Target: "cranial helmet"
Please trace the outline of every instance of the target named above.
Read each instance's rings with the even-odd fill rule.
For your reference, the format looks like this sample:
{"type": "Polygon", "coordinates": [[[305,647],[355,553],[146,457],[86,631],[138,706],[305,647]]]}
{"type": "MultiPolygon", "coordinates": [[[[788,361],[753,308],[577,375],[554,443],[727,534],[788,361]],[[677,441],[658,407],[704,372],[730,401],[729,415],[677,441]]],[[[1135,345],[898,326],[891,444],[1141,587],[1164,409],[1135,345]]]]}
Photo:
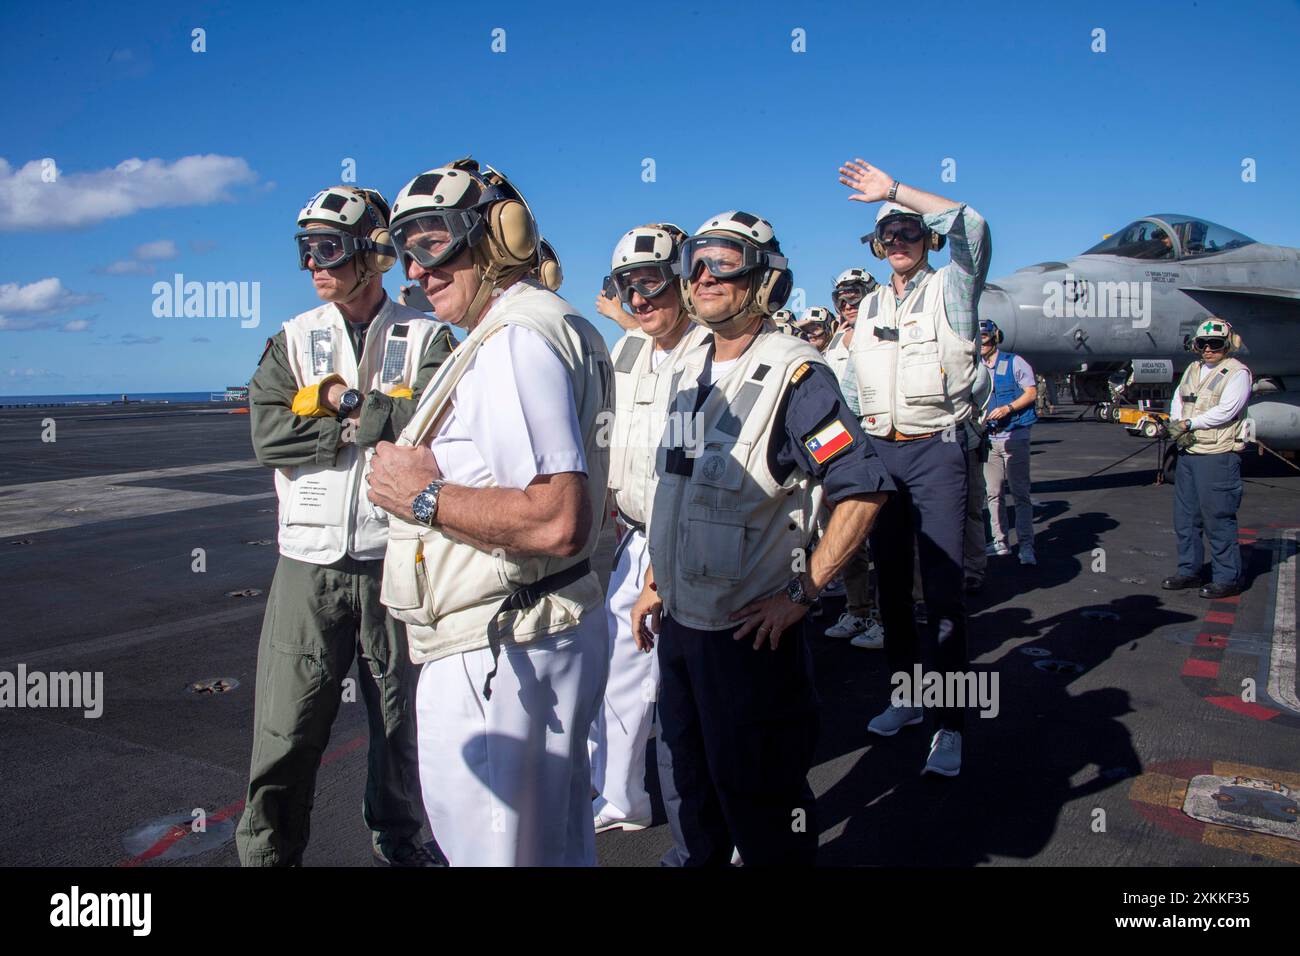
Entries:
{"type": "Polygon", "coordinates": [[[297,222],[300,230],[295,236],[299,251],[300,268],[306,269],[309,255],[318,268],[336,268],[355,258],[357,278],[353,288],[342,301],[347,302],[358,296],[371,277],[388,271],[396,261],[396,253],[389,234],[389,206],[378,191],[350,186],[334,186],[316,193],[299,212],[297,222]]]}
{"type": "Polygon", "coordinates": [[[888,255],[882,239],[882,230],[887,223],[903,220],[915,220],[922,230],[925,247],[933,252],[942,249],[946,240],[945,236],[931,230],[926,226],[920,214],[896,202],[884,202],[877,213],[875,231],[862,239],[865,243],[869,241],[873,254],[879,259],[885,259],[888,255]]]}
{"type": "Polygon", "coordinates": [[[705,221],[693,236],[683,242],[679,260],[679,273],[683,302],[693,319],[711,329],[723,330],[744,328],[756,315],[769,316],[783,307],[793,288],[793,277],[787,258],[782,254],[772,226],[768,221],[748,213],[734,210],[718,214],[705,221]],[[698,317],[690,290],[691,279],[705,267],[715,278],[724,279],[745,275],[750,277],[748,292],[739,311],[734,315],[718,320],[705,320],[698,317]],[[716,252],[724,247],[740,254],[740,265],[726,268],[716,257],[716,252]]]}

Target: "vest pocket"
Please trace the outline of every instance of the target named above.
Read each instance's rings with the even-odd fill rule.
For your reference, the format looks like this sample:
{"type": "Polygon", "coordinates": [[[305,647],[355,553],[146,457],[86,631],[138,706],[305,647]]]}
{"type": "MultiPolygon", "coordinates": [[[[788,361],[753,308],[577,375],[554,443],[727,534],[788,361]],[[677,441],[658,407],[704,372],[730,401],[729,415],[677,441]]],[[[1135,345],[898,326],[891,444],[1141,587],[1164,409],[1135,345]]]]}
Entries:
{"type": "Polygon", "coordinates": [[[946,381],[940,358],[938,342],[929,341],[907,346],[902,351],[898,370],[902,394],[910,404],[925,405],[942,405],[946,399],[946,381]]]}
{"type": "Polygon", "coordinates": [[[430,617],[424,613],[428,591],[422,552],[422,542],[418,535],[404,535],[395,533],[390,535],[383,569],[381,585],[381,602],[393,612],[396,618],[412,623],[429,623],[430,617]]]}
{"type": "Polygon", "coordinates": [[[691,519],[686,522],[686,533],[683,537],[679,551],[681,565],[686,574],[730,581],[740,580],[744,547],[745,529],[744,525],[735,525],[700,519],[691,519]]]}

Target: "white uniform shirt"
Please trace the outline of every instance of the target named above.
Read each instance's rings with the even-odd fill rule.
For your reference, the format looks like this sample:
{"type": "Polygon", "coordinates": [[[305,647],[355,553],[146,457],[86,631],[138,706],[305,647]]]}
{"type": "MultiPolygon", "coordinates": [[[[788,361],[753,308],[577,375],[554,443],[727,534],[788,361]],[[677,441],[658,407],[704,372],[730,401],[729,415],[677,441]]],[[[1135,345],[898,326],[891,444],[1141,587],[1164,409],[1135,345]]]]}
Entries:
{"type": "Polygon", "coordinates": [[[452,410],[429,445],[444,477],[449,483],[472,487],[485,487],[489,476],[502,488],[524,489],[539,475],[588,471],[576,407],[567,370],[544,338],[533,330],[509,324],[485,341],[456,386],[452,410]]]}
{"type": "MultiPolygon", "coordinates": [[[[1220,402],[1207,413],[1190,418],[1192,430],[1221,427],[1234,419],[1246,404],[1250,396],[1251,378],[1248,369],[1241,369],[1230,376],[1229,380],[1220,396],[1220,402]]],[[[1170,416],[1174,421],[1183,419],[1183,404],[1180,392],[1177,388],[1171,403],[1170,416]]],[[[1208,375],[1217,370],[1217,362],[1215,366],[1202,365],[1201,375],[1197,383],[1198,389],[1205,384],[1208,375]]]]}

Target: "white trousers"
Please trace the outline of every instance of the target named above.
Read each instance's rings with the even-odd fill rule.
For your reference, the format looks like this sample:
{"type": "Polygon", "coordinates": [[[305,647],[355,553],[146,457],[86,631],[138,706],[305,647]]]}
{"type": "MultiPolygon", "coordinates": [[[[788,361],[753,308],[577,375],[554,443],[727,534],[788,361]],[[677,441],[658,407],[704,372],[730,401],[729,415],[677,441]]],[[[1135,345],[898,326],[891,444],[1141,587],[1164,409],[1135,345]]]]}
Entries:
{"type": "Polygon", "coordinates": [[[609,672],[603,703],[590,729],[589,748],[592,769],[591,786],[597,793],[595,812],[605,810],[609,816],[625,819],[648,819],[651,815],[651,800],[645,786],[646,754],[659,687],[657,652],[644,653],[637,649],[631,631],[630,612],[642,590],[649,562],[647,538],[643,532],[631,530],[621,543],[606,598],[609,672]]]}
{"type": "Polygon", "coordinates": [[[421,670],[416,697],[420,779],[424,803],[435,838],[452,866],[578,866],[595,864],[595,838],[589,791],[590,773],[585,734],[600,705],[607,670],[605,619],[594,611],[574,630],[516,647],[503,647],[489,702],[482,697],[483,683],[493,664],[487,648],[427,662],[421,670]]]}

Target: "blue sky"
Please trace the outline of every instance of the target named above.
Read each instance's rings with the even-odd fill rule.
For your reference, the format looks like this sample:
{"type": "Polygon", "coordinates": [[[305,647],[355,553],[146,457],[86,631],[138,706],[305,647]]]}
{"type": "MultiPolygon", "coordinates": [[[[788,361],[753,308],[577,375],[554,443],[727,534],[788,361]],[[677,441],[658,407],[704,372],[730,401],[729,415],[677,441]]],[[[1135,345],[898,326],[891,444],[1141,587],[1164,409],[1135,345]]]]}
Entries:
{"type": "MultiPolygon", "coordinates": [[[[892,13],[879,4],[702,4],[288,5],[29,3],[7,9],[8,48],[0,66],[4,95],[0,177],[0,394],[204,390],[247,381],[267,336],[317,301],[293,251],[294,214],[312,192],[340,181],[344,159],[356,160],[357,181],[392,197],[415,174],[468,153],[507,172],[525,194],[565,265],[564,295],[587,315],[618,235],[639,222],[671,219],[690,230],[716,211],[739,207],[771,219],[810,305],[827,303],[832,276],[854,264],[885,274],[857,237],[869,230],[873,209],[847,200],[835,168],[859,155],[904,181],[972,204],[990,221],[994,239],[992,275],[1080,251],[1129,220],[1158,210],[1197,214],[1267,242],[1300,246],[1300,157],[1295,60],[1300,8],[1295,2],[1049,5],[917,4],[892,13]],[[190,281],[260,282],[260,326],[245,329],[238,318],[155,318],[153,284],[180,272],[190,281]],[[49,157],[60,171],[52,185],[23,168],[49,157]],[[195,27],[206,30],[206,53],[191,52],[195,27]],[[1256,161],[1257,182],[1242,183],[1241,162],[1256,161]],[[944,159],[955,160],[956,182],[941,182],[944,159]],[[1105,29],[1105,53],[1091,51],[1095,28],[1105,29]],[[791,50],[795,29],[806,32],[806,53],[791,50]],[[496,28],[505,29],[505,53],[491,52],[496,28]],[[642,181],[644,159],[655,162],[655,182],[642,181]]],[[[611,342],[617,328],[597,320],[611,342]]]]}

